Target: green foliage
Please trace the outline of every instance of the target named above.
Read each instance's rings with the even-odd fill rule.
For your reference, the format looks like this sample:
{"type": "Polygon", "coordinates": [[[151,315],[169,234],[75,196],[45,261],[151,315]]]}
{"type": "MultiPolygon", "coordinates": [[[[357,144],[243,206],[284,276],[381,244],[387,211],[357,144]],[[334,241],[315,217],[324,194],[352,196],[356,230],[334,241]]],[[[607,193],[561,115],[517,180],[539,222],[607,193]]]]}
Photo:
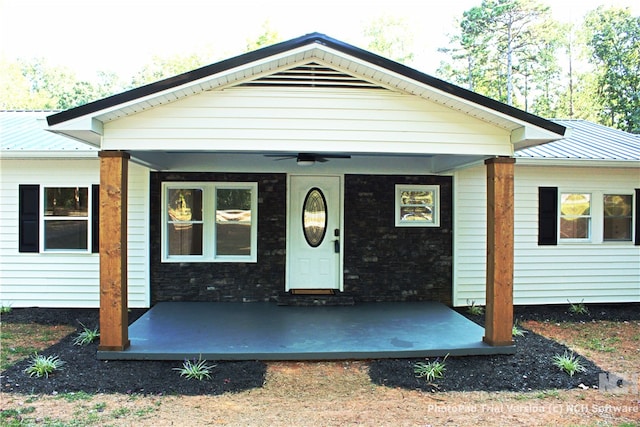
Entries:
{"type": "Polygon", "coordinates": [[[450,47],[440,50],[451,54],[455,65],[447,69],[442,67],[439,71],[452,73],[445,76],[478,92],[511,105],[527,105],[531,88],[536,84],[542,85],[542,93],[547,95],[549,103],[556,89],[550,86],[559,72],[555,51],[559,48],[558,24],[551,19],[549,8],[532,0],[483,0],[480,6],[476,6],[464,12],[460,24],[460,33],[451,38],[450,47]],[[523,95],[520,100],[515,100],[516,89],[523,95]]]}
{"type": "Polygon", "coordinates": [[[24,416],[35,412],[36,408],[32,406],[28,406],[26,407],[22,407],[18,409],[6,409],[0,410],[0,423],[2,426],[13,427],[19,427],[29,425],[24,423],[23,424],[24,416]]]}
{"type": "Polygon", "coordinates": [[[277,31],[271,27],[270,23],[267,19],[262,25],[261,29],[262,33],[253,40],[247,40],[246,51],[251,51],[256,50],[263,47],[275,44],[281,41],[281,37],[277,31]]]}
{"type": "Polygon", "coordinates": [[[479,316],[484,314],[484,307],[475,304],[475,301],[471,301],[471,303],[467,308],[467,314],[475,316],[479,316]]]}
{"type": "Polygon", "coordinates": [[[107,96],[121,90],[123,86],[115,73],[99,72],[95,82],[79,79],[71,69],[64,67],[52,65],[42,58],[34,58],[30,59],[22,59],[11,62],[0,59],[0,109],[66,109],[81,105],[107,96]]]}
{"type": "Polygon", "coordinates": [[[6,305],[1,305],[0,308],[0,314],[6,314],[11,313],[12,309],[13,308],[9,305],[5,306],[6,305]]]}
{"type": "Polygon", "coordinates": [[[58,356],[45,356],[35,353],[31,359],[31,364],[23,371],[31,377],[35,376],[39,378],[44,376],[44,377],[48,378],[50,374],[61,368],[65,363],[58,358],[58,356]]]}
{"type": "Polygon", "coordinates": [[[405,19],[386,15],[377,18],[368,23],[364,30],[364,34],[368,41],[367,49],[395,61],[402,63],[406,63],[412,61],[414,57],[412,50],[414,41],[412,34],[405,19]]]}
{"type": "Polygon", "coordinates": [[[600,112],[602,123],[611,126],[633,133],[640,133],[640,16],[632,16],[629,9],[611,8],[600,6],[597,10],[589,12],[585,20],[585,32],[592,63],[595,65],[598,78],[599,90],[594,94],[599,98],[604,108],[600,112]]]}
{"type": "Polygon", "coordinates": [[[565,351],[563,355],[555,355],[553,358],[553,364],[561,370],[572,376],[577,372],[585,372],[586,368],[582,364],[579,357],[574,355],[573,353],[569,354],[565,351]]]}
{"type": "Polygon", "coordinates": [[[206,378],[210,380],[210,371],[217,365],[206,365],[207,361],[200,358],[196,361],[197,360],[184,360],[182,368],[172,368],[177,371],[180,372],[180,376],[186,377],[188,379],[196,379],[200,381],[206,378]]]}
{"type": "Polygon", "coordinates": [[[589,313],[589,311],[586,305],[584,304],[583,300],[579,303],[571,303],[568,299],[569,305],[569,310],[568,308],[569,313],[579,315],[585,315],[589,313]]]}
{"type": "Polygon", "coordinates": [[[59,394],[55,397],[66,400],[68,402],[72,402],[89,400],[93,399],[94,396],[90,394],[83,391],[78,391],[80,392],[75,392],[63,393],[59,394]]]}
{"type": "Polygon", "coordinates": [[[429,382],[443,377],[446,366],[445,362],[448,356],[448,353],[442,360],[438,359],[434,361],[428,362],[416,362],[414,365],[414,372],[418,378],[425,378],[429,382]]]}
{"type": "Polygon", "coordinates": [[[512,328],[512,336],[515,337],[522,337],[528,332],[522,329],[515,323],[512,328]]]}
{"type": "Polygon", "coordinates": [[[82,346],[87,345],[95,341],[100,335],[98,328],[92,329],[87,328],[84,324],[80,323],[82,325],[83,329],[76,337],[73,342],[75,346],[76,345],[82,346]]]}

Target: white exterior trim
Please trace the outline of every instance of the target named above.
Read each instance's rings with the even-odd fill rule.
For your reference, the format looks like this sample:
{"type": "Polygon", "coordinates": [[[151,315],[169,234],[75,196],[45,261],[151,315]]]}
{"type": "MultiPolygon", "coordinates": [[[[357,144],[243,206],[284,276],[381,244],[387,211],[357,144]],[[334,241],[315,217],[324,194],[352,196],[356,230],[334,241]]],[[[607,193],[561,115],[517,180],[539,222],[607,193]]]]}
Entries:
{"type": "MultiPolygon", "coordinates": [[[[0,173],[0,304],[13,307],[34,307],[99,308],[99,254],[59,252],[23,253],[18,252],[18,185],[23,184],[39,184],[42,188],[46,186],[75,185],[90,186],[99,183],[99,160],[15,160],[3,159],[0,173]]],[[[129,307],[137,308],[150,307],[149,270],[149,225],[149,170],[130,163],[129,173],[128,238],[128,285],[129,307]]]]}
{"type": "MultiPolygon", "coordinates": [[[[516,163],[515,174],[515,242],[514,277],[514,304],[566,304],[568,299],[572,302],[598,303],[621,302],[640,302],[640,246],[636,246],[631,242],[604,242],[594,236],[602,231],[601,225],[593,226],[594,238],[588,242],[559,243],[555,246],[541,246],[537,244],[538,228],[538,187],[558,187],[559,191],[581,190],[592,193],[609,193],[632,194],[639,184],[637,170],[612,168],[606,169],[529,166],[516,163]]],[[[486,171],[482,166],[457,171],[454,175],[454,213],[454,265],[453,302],[455,306],[465,306],[474,301],[478,304],[485,304],[486,257],[486,171]]],[[[602,221],[602,215],[594,212],[593,222],[602,221]]]]}

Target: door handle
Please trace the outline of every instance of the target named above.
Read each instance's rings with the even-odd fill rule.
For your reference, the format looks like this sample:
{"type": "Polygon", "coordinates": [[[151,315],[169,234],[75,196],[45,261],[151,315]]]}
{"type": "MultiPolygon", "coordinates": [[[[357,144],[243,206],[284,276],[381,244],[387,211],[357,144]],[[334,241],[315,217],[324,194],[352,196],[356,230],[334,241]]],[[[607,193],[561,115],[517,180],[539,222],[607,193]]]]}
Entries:
{"type": "Polygon", "coordinates": [[[334,252],[336,253],[340,253],[340,243],[339,238],[340,234],[340,230],[336,228],[335,230],[334,228],[334,237],[336,237],[336,239],[334,241],[334,252]]]}

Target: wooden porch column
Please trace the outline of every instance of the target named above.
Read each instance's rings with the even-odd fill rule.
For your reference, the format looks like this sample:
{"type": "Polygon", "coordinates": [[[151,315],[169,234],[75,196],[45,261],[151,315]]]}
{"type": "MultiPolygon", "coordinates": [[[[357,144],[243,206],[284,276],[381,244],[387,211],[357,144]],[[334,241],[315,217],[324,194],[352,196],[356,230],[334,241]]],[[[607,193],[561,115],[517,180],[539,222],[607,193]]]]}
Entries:
{"type": "Polygon", "coordinates": [[[100,254],[100,344],[98,349],[102,351],[121,351],[128,347],[130,343],[128,338],[127,261],[127,229],[128,165],[129,153],[117,151],[101,151],[99,155],[100,159],[100,208],[99,212],[100,228],[99,250],[100,254]]]}
{"type": "Polygon", "coordinates": [[[513,282],[514,260],[514,167],[515,159],[502,157],[485,160],[487,175],[487,260],[486,283],[486,312],[484,341],[493,346],[504,346],[513,344],[512,334],[513,318],[513,282]]]}

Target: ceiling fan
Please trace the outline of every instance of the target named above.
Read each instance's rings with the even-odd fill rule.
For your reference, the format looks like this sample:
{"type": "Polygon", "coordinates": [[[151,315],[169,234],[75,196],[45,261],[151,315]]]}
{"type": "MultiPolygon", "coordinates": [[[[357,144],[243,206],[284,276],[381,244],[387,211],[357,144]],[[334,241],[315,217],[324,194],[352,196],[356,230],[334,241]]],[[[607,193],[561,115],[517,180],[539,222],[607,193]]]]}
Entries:
{"type": "Polygon", "coordinates": [[[317,162],[322,163],[326,162],[330,159],[348,159],[352,157],[350,155],[334,154],[327,154],[305,153],[297,153],[299,154],[285,155],[274,154],[272,155],[264,155],[267,157],[275,157],[275,160],[279,160],[296,159],[297,164],[300,166],[305,166],[312,165],[317,162]]]}

